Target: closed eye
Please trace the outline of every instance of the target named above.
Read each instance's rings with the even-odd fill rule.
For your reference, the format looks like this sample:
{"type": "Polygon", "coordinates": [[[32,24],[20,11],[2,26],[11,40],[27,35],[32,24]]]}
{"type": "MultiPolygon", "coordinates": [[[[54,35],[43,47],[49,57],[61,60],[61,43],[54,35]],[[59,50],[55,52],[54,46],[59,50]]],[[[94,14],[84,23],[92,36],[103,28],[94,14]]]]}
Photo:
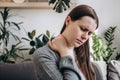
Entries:
{"type": "Polygon", "coordinates": [[[83,26],[84,27],[80,26],[80,29],[84,32],[88,32],[88,35],[90,35],[94,32],[89,31],[88,29],[83,26]]]}
{"type": "Polygon", "coordinates": [[[84,31],[88,31],[88,29],[84,27],[80,27],[81,30],[84,31]]]}
{"type": "Polygon", "coordinates": [[[90,35],[94,32],[88,32],[88,35],[90,35]]]}

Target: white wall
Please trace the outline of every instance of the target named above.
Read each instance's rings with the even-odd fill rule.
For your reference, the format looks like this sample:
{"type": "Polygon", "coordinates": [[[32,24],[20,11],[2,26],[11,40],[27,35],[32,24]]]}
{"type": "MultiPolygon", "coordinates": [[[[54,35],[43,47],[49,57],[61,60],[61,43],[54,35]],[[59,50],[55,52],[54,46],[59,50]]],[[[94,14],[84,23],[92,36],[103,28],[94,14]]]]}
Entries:
{"type": "MultiPolygon", "coordinates": [[[[16,14],[17,15],[22,16],[14,20],[22,21],[24,22],[23,27],[25,28],[26,32],[29,31],[33,31],[31,30],[35,29],[37,30],[37,34],[39,34],[43,32],[44,34],[47,29],[50,30],[51,34],[54,34],[55,32],[55,35],[59,34],[61,28],[63,24],[64,20],[66,16],[69,11],[69,10],[62,13],[57,13],[55,12],[51,9],[12,9],[12,13],[16,14]]],[[[87,4],[93,7],[97,13],[99,17],[100,23],[98,31],[99,34],[103,33],[109,26],[118,26],[115,33],[116,33],[115,40],[115,41],[114,45],[119,49],[120,47],[119,39],[120,35],[119,36],[120,24],[120,0],[78,0],[78,4],[87,4]]],[[[26,35],[23,33],[21,34],[19,35],[21,36],[26,35]]],[[[119,51],[120,53],[120,50],[117,51],[119,51]]]]}
{"type": "Polygon", "coordinates": [[[38,30],[37,31],[37,34],[39,34],[43,32],[44,34],[47,29],[50,30],[51,34],[57,34],[55,35],[59,34],[60,31],[64,22],[64,20],[68,12],[69,11],[67,11],[63,13],[56,13],[56,12],[52,10],[52,8],[50,9],[17,9],[11,10],[15,13],[14,14],[21,16],[20,18],[19,16],[19,20],[24,22],[24,23],[23,25],[26,31],[30,31],[34,29],[38,30]]]}

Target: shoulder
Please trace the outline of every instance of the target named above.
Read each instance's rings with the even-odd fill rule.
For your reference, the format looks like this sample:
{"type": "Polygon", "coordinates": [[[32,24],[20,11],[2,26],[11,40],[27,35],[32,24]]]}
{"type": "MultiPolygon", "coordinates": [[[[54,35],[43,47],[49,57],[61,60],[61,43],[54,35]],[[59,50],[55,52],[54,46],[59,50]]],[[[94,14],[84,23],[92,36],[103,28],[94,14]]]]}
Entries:
{"type": "Polygon", "coordinates": [[[33,57],[34,58],[39,59],[43,59],[41,60],[46,59],[58,59],[59,57],[58,53],[54,52],[49,46],[48,44],[44,46],[40,48],[39,48],[34,52],[33,57]]]}
{"type": "Polygon", "coordinates": [[[48,44],[44,46],[37,49],[36,50],[34,53],[34,55],[37,55],[45,53],[51,51],[50,47],[48,45],[48,44]]]}

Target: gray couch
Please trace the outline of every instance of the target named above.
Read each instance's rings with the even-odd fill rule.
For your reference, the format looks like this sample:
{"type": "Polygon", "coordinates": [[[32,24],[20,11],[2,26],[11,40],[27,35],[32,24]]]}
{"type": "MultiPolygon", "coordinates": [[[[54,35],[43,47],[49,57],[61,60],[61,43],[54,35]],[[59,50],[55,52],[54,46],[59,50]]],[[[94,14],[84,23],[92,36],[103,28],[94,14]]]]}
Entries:
{"type": "Polygon", "coordinates": [[[114,60],[110,60],[112,61],[108,61],[110,62],[106,64],[106,62],[102,61],[93,61],[94,67],[94,69],[98,72],[96,74],[99,76],[101,76],[97,78],[97,80],[99,79],[102,80],[120,80],[120,61],[114,60]],[[103,79],[100,79],[100,77],[101,77],[103,79]]]}
{"type": "MultiPolygon", "coordinates": [[[[32,61],[28,61],[26,62],[15,64],[0,64],[0,80],[38,80],[37,74],[33,63],[32,61]]],[[[93,62],[93,66],[95,70],[95,71],[98,73],[96,74],[101,76],[96,77],[99,79],[97,80],[106,80],[104,79],[103,79],[101,75],[99,74],[103,74],[99,72],[101,71],[97,68],[100,68],[96,66],[98,64],[94,63],[93,62]]]]}
{"type": "MultiPolygon", "coordinates": [[[[38,80],[37,74],[32,61],[29,61],[25,62],[17,64],[0,64],[0,80],[38,80]]],[[[93,63],[93,67],[96,72],[96,75],[98,75],[97,80],[114,80],[120,80],[120,61],[116,61],[112,60],[108,65],[109,67],[108,71],[107,70],[107,64],[103,61],[95,61],[91,62],[93,63]],[[107,78],[107,72],[108,72],[108,78],[108,79],[107,78]]]]}
{"type": "Polygon", "coordinates": [[[22,63],[16,64],[0,64],[0,80],[37,80],[37,77],[34,66],[33,67],[33,62],[31,61],[27,61],[22,63]]]}

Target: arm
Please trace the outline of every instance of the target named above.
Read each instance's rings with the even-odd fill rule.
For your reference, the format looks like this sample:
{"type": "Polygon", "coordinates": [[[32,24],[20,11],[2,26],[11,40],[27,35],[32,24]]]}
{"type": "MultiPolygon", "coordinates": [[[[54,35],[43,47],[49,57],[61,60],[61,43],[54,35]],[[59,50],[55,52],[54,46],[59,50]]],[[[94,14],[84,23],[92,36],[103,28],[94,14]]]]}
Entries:
{"type": "Polygon", "coordinates": [[[53,56],[49,55],[47,55],[51,53],[45,54],[40,53],[40,51],[37,51],[33,54],[37,54],[35,55],[33,61],[34,59],[35,64],[38,74],[42,79],[43,80],[83,80],[79,78],[81,77],[80,76],[76,67],[77,67],[74,61],[73,59],[72,61],[72,58],[68,56],[64,57],[61,58],[59,64],[60,65],[57,65],[55,59],[54,60],[53,56]],[[40,55],[37,55],[38,52],[40,55]]]}
{"type": "Polygon", "coordinates": [[[65,80],[82,80],[81,77],[82,75],[83,77],[82,73],[81,76],[78,68],[75,62],[72,58],[71,56],[64,56],[66,57],[62,57],[59,64],[61,64],[59,66],[62,73],[63,73],[64,77],[65,80]]]}

